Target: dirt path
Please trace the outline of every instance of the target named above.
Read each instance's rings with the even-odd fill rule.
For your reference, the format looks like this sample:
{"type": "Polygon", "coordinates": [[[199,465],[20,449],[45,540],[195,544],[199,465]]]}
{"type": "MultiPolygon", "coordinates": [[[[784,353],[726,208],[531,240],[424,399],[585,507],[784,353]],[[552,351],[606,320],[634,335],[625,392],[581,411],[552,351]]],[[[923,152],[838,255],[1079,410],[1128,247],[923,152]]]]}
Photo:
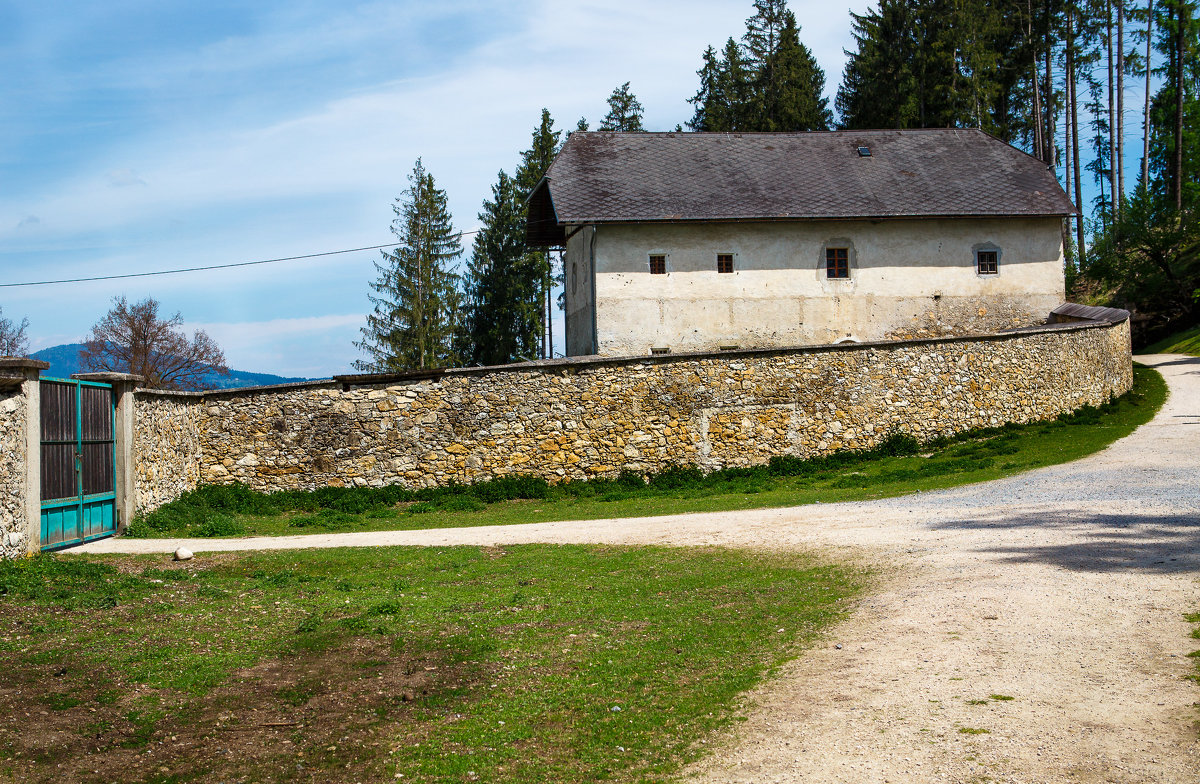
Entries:
{"type": "MultiPolygon", "coordinates": [[[[1140,359],[1161,369],[1171,388],[1171,398],[1155,420],[1096,456],[996,482],[875,502],[625,520],[608,520],[465,529],[186,542],[192,550],[397,544],[492,544],[530,542],[589,542],[831,547],[901,567],[827,643],[801,657],[748,699],[749,718],[688,776],[710,782],[1200,782],[1200,747],[1196,725],[1200,689],[1186,677],[1194,671],[1187,653],[1199,647],[1182,616],[1200,607],[1200,358],[1160,356],[1140,359]]],[[[84,552],[170,552],[177,541],[112,539],[87,545],[84,552]]]]}

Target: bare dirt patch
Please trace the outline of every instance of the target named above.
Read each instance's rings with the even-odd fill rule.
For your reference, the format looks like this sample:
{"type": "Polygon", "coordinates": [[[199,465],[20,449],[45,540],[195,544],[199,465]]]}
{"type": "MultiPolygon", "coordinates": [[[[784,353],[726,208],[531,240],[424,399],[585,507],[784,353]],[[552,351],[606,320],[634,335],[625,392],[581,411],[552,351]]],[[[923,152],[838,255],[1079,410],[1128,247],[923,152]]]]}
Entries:
{"type": "Polygon", "coordinates": [[[343,645],[270,660],[231,674],[227,681],[202,697],[131,683],[111,669],[82,669],[65,660],[36,667],[18,667],[0,657],[0,666],[12,675],[0,692],[0,736],[7,739],[0,768],[21,782],[167,782],[179,780],[203,782],[354,782],[383,776],[390,751],[397,743],[421,742],[414,734],[422,724],[406,720],[429,696],[465,686],[466,672],[437,654],[415,657],[395,652],[390,645],[372,639],[357,639],[343,645]]]}

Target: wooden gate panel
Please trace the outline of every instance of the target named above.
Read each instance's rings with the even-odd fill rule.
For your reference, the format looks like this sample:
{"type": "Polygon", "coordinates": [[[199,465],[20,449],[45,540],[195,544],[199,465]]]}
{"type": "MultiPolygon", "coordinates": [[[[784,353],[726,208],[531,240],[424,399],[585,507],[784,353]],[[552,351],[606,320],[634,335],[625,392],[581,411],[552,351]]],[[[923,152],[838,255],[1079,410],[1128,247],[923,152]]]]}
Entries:
{"type": "Polygon", "coordinates": [[[114,486],[113,414],[112,391],[107,388],[81,386],[80,391],[82,474],[82,491],[84,495],[111,492],[114,486]]]}
{"type": "Polygon", "coordinates": [[[76,469],[77,406],[75,397],[76,388],[73,384],[45,382],[41,385],[41,497],[43,501],[70,498],[78,495],[76,469]]]}
{"type": "Polygon", "coordinates": [[[82,491],[84,495],[111,492],[114,487],[114,470],[113,450],[111,442],[98,443],[82,445],[82,491]]]}
{"type": "Polygon", "coordinates": [[[71,498],[77,495],[75,469],[76,463],[74,443],[64,444],[44,444],[41,448],[41,492],[43,501],[71,498]]]}

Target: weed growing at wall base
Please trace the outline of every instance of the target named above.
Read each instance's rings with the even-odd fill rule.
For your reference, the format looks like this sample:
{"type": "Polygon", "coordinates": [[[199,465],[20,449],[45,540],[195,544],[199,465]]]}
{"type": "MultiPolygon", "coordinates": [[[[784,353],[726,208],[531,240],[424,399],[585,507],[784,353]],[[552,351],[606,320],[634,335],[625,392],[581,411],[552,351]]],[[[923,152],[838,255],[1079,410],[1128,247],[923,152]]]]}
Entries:
{"type": "Polygon", "coordinates": [[[922,444],[907,434],[895,432],[873,450],[838,453],[806,459],[780,454],[761,466],[722,469],[706,474],[694,466],[677,466],[649,476],[626,471],[616,477],[551,485],[537,476],[507,476],[476,484],[410,490],[402,487],[362,488],[327,487],[312,491],[286,491],[264,495],[240,485],[204,486],[132,522],[125,535],[142,537],[270,535],[359,530],[388,530],[506,524],[572,519],[590,519],[729,510],[866,499],[941,488],[1002,477],[1030,469],[1077,459],[1107,446],[1149,420],[1165,400],[1166,386],[1158,372],[1137,366],[1131,392],[1099,408],[1087,407],[1050,421],[972,431],[922,444]]]}

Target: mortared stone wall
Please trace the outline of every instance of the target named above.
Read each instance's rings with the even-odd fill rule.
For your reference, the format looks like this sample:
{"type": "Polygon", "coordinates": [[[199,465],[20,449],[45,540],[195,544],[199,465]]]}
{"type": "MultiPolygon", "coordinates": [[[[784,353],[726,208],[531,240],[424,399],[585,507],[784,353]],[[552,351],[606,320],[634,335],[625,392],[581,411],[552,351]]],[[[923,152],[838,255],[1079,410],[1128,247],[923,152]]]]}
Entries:
{"type": "Polygon", "coordinates": [[[923,440],[976,428],[1052,418],[1085,405],[1098,405],[1129,390],[1133,380],[1128,321],[1053,325],[988,336],[617,359],[582,358],[396,376],[347,376],[324,382],[209,393],[136,393],[134,458],[138,509],[151,510],[201,483],[241,482],[259,491],[398,484],[411,487],[474,482],[510,473],[533,473],[557,481],[613,475],[624,469],[653,472],[675,464],[694,464],[706,470],[763,463],[775,454],[809,456],[874,446],[895,428],[923,440]]]}

